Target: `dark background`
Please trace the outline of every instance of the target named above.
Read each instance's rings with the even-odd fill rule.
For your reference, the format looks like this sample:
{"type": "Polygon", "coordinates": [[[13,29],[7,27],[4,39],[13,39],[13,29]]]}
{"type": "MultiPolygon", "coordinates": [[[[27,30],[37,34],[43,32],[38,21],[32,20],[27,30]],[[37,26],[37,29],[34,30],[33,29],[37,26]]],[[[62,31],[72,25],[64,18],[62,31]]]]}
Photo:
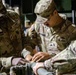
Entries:
{"type": "MultiPolygon", "coordinates": [[[[22,13],[33,13],[34,11],[34,10],[36,3],[40,0],[5,0],[6,3],[13,7],[13,6],[17,6],[21,7],[22,11],[22,13]]],[[[66,0],[67,4],[64,4],[65,2],[65,0],[53,0],[56,2],[58,10],[60,11],[64,11],[63,12],[74,10],[72,9],[76,10],[75,4],[76,6],[76,0],[66,0]],[[66,8],[64,8],[63,3],[65,6],[66,8]],[[69,7],[67,7],[67,6],[68,6],[69,7]],[[61,8],[60,9],[60,7],[61,7],[61,8]]]]}
{"type": "MultiPolygon", "coordinates": [[[[34,15],[34,10],[36,3],[40,0],[5,0],[6,3],[13,7],[15,6],[19,6],[20,9],[20,13],[23,14],[21,15],[26,14],[28,18],[31,18],[31,21],[34,15]],[[31,13],[31,14],[30,15],[30,13],[31,13]]],[[[76,0],[54,0],[57,5],[58,12],[60,13],[69,14],[69,13],[76,15],[75,12],[76,14],[76,9],[75,4],[76,6],[76,0]],[[75,11],[72,13],[73,9],[75,11]]],[[[73,21],[72,20],[73,17],[75,21],[76,16],[74,16],[70,15],[72,16],[66,16],[70,19],[69,20],[73,21]]],[[[76,22],[74,22],[75,23],[76,25],[76,22]]]]}
{"type": "Polygon", "coordinates": [[[34,11],[34,10],[36,3],[40,0],[5,0],[6,3],[13,7],[15,6],[19,6],[20,7],[23,14],[29,13],[33,13],[34,11]]]}

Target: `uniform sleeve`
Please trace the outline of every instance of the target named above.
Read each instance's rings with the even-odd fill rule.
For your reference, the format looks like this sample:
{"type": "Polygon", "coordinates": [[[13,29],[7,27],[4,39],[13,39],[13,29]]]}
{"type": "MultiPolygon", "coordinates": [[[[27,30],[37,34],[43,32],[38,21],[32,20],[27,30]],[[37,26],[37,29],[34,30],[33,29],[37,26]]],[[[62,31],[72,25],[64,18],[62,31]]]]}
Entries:
{"type": "Polygon", "coordinates": [[[34,51],[33,51],[35,48],[37,44],[38,46],[38,42],[37,37],[38,39],[37,34],[34,29],[33,25],[32,24],[31,28],[28,29],[27,34],[27,35],[23,37],[24,48],[21,54],[24,58],[25,57],[29,54],[34,55],[34,51]],[[30,32],[30,36],[29,34],[30,32]]]}
{"type": "Polygon", "coordinates": [[[0,62],[4,68],[5,66],[6,68],[11,66],[12,64],[11,65],[11,61],[13,57],[14,56],[10,57],[7,57],[9,58],[3,57],[0,58],[0,62]]]}
{"type": "Polygon", "coordinates": [[[21,53],[21,54],[25,59],[27,55],[32,53],[29,53],[31,52],[25,49],[24,48],[22,52],[21,53]]]}
{"type": "Polygon", "coordinates": [[[70,42],[72,43],[65,49],[55,56],[50,59],[45,61],[44,64],[47,69],[50,68],[51,70],[53,65],[55,68],[59,68],[58,69],[61,73],[65,73],[67,71],[68,72],[72,70],[76,65],[76,41],[72,41],[74,42],[70,42]]]}
{"type": "Polygon", "coordinates": [[[32,47],[29,45],[29,40],[28,42],[29,37],[26,35],[25,37],[24,32],[22,29],[22,39],[23,49],[21,53],[21,55],[25,58],[28,54],[32,53],[28,50],[30,49],[29,47],[32,47]],[[27,46],[28,46],[30,46],[28,47],[27,46]]]}

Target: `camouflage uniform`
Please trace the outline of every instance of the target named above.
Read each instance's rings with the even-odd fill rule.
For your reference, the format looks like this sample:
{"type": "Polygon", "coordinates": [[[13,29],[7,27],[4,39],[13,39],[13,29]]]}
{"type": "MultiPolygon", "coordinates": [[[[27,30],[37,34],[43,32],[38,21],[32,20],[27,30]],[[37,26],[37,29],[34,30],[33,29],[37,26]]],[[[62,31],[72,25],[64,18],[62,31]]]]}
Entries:
{"type": "MultiPolygon", "coordinates": [[[[35,22],[31,27],[28,32],[29,32],[30,35],[32,35],[32,31],[35,30],[40,37],[41,39],[41,44],[40,42],[41,47],[41,51],[46,52],[47,52],[51,55],[56,55],[57,54],[64,49],[69,45],[71,41],[76,39],[76,26],[70,22],[67,18],[63,17],[65,18],[63,22],[57,26],[55,27],[50,27],[50,28],[43,24],[47,21],[47,16],[51,14],[56,8],[56,6],[53,0],[41,0],[36,4],[35,11],[33,11],[37,14],[37,18],[35,22]]],[[[22,54],[25,55],[26,54],[24,50],[22,54]]],[[[60,15],[61,17],[64,15],[60,15]]]]}
{"type": "MultiPolygon", "coordinates": [[[[59,26],[61,27],[58,26],[57,28],[49,28],[45,26],[42,24],[36,22],[29,30],[29,32],[34,29],[36,30],[34,31],[36,31],[39,36],[40,34],[41,40],[41,44],[40,42],[41,47],[41,51],[46,52],[47,52],[51,55],[54,56],[59,53],[63,56],[61,56],[59,55],[58,57],[54,57],[54,61],[56,59],[59,60],[56,58],[60,58],[62,60],[64,59],[62,57],[66,56],[64,55],[66,54],[63,55],[63,52],[64,54],[64,50],[71,42],[72,41],[76,39],[76,26],[66,19],[65,22],[61,23],[63,24],[59,26]]],[[[64,73],[65,73],[65,71],[69,72],[67,71],[69,70],[70,71],[71,70],[73,69],[68,70],[70,69],[68,69],[67,65],[64,64],[63,67],[64,65],[66,66],[61,69],[62,66],[59,65],[60,63],[58,65],[59,66],[59,72],[64,73]],[[66,67],[66,70],[65,69],[66,67]]],[[[53,63],[53,60],[49,59],[51,60],[49,60],[45,62],[45,65],[48,71],[49,67],[52,68],[50,66],[54,64],[49,63],[52,61],[53,63]]],[[[66,53],[70,52],[69,51],[69,47],[67,52],[67,48],[65,52],[66,53]]],[[[69,60],[70,56],[69,58],[67,56],[66,61],[67,59],[68,58],[69,60]]],[[[70,67],[70,68],[74,66],[74,63],[73,66],[70,67]]],[[[55,66],[57,66],[57,65],[56,63],[55,66]]],[[[30,32],[29,34],[31,34],[30,32]]],[[[64,61],[63,63],[65,63],[64,61]]],[[[72,49],[72,46],[71,47],[72,49]]],[[[57,70],[57,67],[56,68],[57,70]]]]}
{"type": "Polygon", "coordinates": [[[30,29],[29,29],[29,34],[33,34],[31,33],[30,32],[31,31],[34,29],[40,37],[41,39],[41,44],[40,42],[41,47],[41,51],[46,52],[48,52],[50,55],[57,54],[64,49],[69,45],[71,41],[76,39],[76,29],[75,25],[71,23],[71,22],[66,19],[61,25],[55,28],[50,27],[52,28],[50,28],[46,26],[43,25],[45,24],[41,24],[37,22],[35,22],[35,25],[34,23],[30,29]]]}
{"type": "Polygon", "coordinates": [[[72,41],[70,45],[65,49],[59,53],[55,56],[48,60],[47,59],[44,63],[47,70],[48,68],[50,71],[54,71],[56,68],[58,72],[56,72],[60,74],[58,75],[62,74],[60,75],[68,73],[71,75],[73,74],[76,75],[76,40],[74,41],[72,41]]]}
{"type": "MultiPolygon", "coordinates": [[[[50,27],[50,28],[44,25],[43,22],[44,24],[47,20],[47,17],[56,9],[55,2],[54,4],[53,0],[41,0],[36,4],[35,11],[36,15],[37,13],[37,18],[35,22],[29,30],[29,35],[31,35],[33,30],[35,30],[40,37],[41,39],[41,44],[40,42],[41,47],[41,51],[46,52],[47,52],[51,55],[54,56],[62,51],[62,53],[61,53],[64,57],[65,55],[63,55],[63,51],[64,52],[63,50],[72,42],[70,41],[76,40],[76,26],[70,22],[67,18],[65,19],[64,20],[62,23],[55,27],[50,27]]],[[[45,63],[46,68],[47,67],[51,67],[51,62],[50,64],[51,60],[50,60],[46,62],[45,63]]],[[[23,56],[26,54],[24,49],[23,54],[23,56]]],[[[63,58],[59,56],[58,58],[63,58]]],[[[56,57],[55,59],[57,59],[56,57]]]]}
{"type": "Polygon", "coordinates": [[[20,53],[22,49],[22,44],[21,35],[21,31],[19,17],[15,12],[8,12],[7,14],[1,17],[0,18],[0,23],[1,21],[0,26],[0,61],[2,65],[0,68],[1,69],[3,67],[7,67],[11,66],[11,62],[12,56],[16,55],[17,57],[17,55],[20,56],[20,53]]]}
{"type": "Polygon", "coordinates": [[[7,9],[3,6],[2,1],[3,0],[0,0],[0,68],[0,75],[3,74],[5,74],[9,72],[9,67],[12,66],[11,61],[13,57],[13,56],[18,57],[22,56],[21,55],[21,51],[27,49],[30,51],[25,53],[27,54],[25,55],[29,54],[33,54],[33,51],[32,51],[34,48],[36,43],[33,42],[30,38],[31,37],[26,37],[25,39],[25,37],[23,33],[24,33],[22,29],[21,22],[20,24],[20,19],[19,15],[15,12],[11,10],[5,10],[7,9]],[[27,46],[27,41],[29,43],[27,46]],[[32,42],[33,44],[34,45],[31,44],[32,42]],[[3,73],[1,73],[1,72],[5,72],[3,73]],[[30,45],[32,46],[29,46],[30,45]]]}

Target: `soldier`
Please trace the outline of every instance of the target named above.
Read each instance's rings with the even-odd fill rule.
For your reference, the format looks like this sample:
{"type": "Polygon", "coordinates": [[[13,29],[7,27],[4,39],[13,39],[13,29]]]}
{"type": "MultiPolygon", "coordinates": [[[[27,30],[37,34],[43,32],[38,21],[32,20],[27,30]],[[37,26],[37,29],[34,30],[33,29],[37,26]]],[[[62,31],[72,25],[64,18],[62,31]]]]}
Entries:
{"type": "MultiPolygon", "coordinates": [[[[38,0],[40,1],[36,4],[35,11],[34,11],[37,16],[37,18],[35,22],[31,27],[30,29],[29,27],[28,33],[31,37],[32,34],[33,36],[32,31],[34,31],[40,36],[41,40],[40,44],[41,48],[39,53],[38,51],[33,57],[32,60],[35,61],[41,61],[41,60],[43,61],[48,59],[54,56],[66,48],[71,42],[71,41],[76,39],[76,26],[69,21],[66,17],[63,17],[63,15],[59,15],[59,14],[56,9],[56,5],[53,0],[38,0]]],[[[23,50],[22,54],[24,57],[25,59],[26,52],[25,54],[26,50],[23,50]]]]}
{"type": "Polygon", "coordinates": [[[26,36],[26,39],[23,33],[22,27],[20,21],[19,15],[15,12],[11,10],[6,10],[6,9],[2,3],[2,0],[0,0],[0,75],[2,74],[2,75],[6,74],[7,75],[9,74],[9,70],[11,66],[15,65],[19,65],[22,64],[22,65],[26,63],[25,59],[23,59],[23,57],[21,55],[21,51],[27,49],[29,50],[29,52],[27,51],[25,56],[30,53],[33,55],[33,51],[30,52],[30,50],[33,50],[35,45],[35,44],[32,40],[33,44],[32,46],[31,41],[30,37],[27,38],[26,36]],[[27,42],[29,42],[29,45],[27,45],[27,42]],[[29,46],[30,44],[31,46],[29,46]]]}
{"type": "MultiPolygon", "coordinates": [[[[36,4],[35,11],[35,12],[37,16],[37,18],[34,25],[33,25],[31,29],[30,27],[30,31],[33,29],[35,29],[38,34],[40,35],[42,42],[41,47],[42,45],[42,50],[43,52],[36,53],[33,57],[32,60],[35,61],[39,61],[43,59],[44,60],[51,58],[51,59],[47,61],[49,62],[45,61],[45,64],[46,68],[50,67],[51,69],[50,65],[51,66],[53,61],[50,60],[53,58],[53,56],[55,61],[57,59],[58,61],[57,57],[58,55],[58,59],[60,56],[60,59],[63,59],[62,57],[64,57],[64,56],[67,57],[66,52],[68,53],[69,52],[63,50],[72,42],[70,41],[72,41],[76,39],[76,26],[70,22],[67,18],[65,19],[61,16],[58,14],[55,3],[54,4],[54,0],[41,0],[36,4]],[[65,51],[65,55],[64,53],[65,51]],[[61,56],[62,54],[63,56],[61,56]]],[[[43,67],[44,66],[43,63],[38,63],[40,64],[36,63],[38,64],[34,67],[36,68],[33,68],[35,71],[36,74],[36,70],[40,67],[43,67]]],[[[66,71],[68,72],[67,69],[66,71]]],[[[65,60],[61,60],[63,61],[65,60]]]]}

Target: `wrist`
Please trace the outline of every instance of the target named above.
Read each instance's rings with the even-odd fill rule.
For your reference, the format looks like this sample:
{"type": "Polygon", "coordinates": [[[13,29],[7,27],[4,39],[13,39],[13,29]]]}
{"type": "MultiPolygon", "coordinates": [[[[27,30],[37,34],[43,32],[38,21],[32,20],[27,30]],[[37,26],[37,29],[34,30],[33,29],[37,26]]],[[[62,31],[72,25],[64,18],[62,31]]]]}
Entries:
{"type": "Polygon", "coordinates": [[[25,60],[30,61],[32,60],[32,57],[29,53],[25,58],[25,60]]]}

